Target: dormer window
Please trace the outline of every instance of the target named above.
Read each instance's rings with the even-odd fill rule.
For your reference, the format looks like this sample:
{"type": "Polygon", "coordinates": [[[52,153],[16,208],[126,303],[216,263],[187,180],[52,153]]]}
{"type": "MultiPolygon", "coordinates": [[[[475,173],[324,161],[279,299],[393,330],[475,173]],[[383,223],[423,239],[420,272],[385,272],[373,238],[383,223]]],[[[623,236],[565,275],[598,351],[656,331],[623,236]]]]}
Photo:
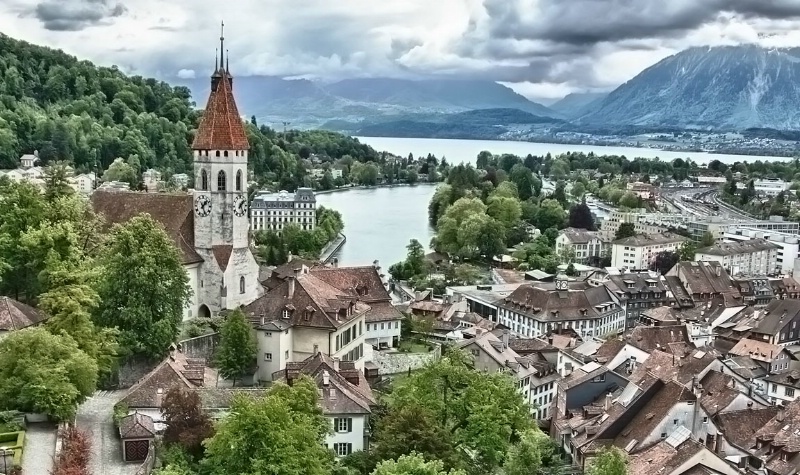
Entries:
{"type": "Polygon", "coordinates": [[[290,315],[290,311],[287,309],[283,309],[281,314],[282,318],[287,319],[289,319],[290,315]]]}

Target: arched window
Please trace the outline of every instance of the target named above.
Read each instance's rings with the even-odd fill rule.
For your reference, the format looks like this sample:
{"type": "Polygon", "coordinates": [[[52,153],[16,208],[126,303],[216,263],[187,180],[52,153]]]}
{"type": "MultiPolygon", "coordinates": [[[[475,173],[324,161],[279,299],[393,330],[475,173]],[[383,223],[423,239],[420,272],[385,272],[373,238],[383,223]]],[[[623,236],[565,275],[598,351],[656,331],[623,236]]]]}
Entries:
{"type": "Polygon", "coordinates": [[[224,171],[219,171],[218,176],[217,191],[225,191],[226,189],[226,176],[224,171]]]}
{"type": "Polygon", "coordinates": [[[201,178],[200,189],[203,190],[207,190],[208,188],[208,178],[207,173],[205,169],[201,169],[201,178]]]}
{"type": "Polygon", "coordinates": [[[220,156],[220,152],[218,149],[216,152],[216,157],[219,157],[220,156]]]}
{"type": "Polygon", "coordinates": [[[238,169],[236,177],[236,191],[241,191],[242,189],[242,171],[238,169]]]}
{"type": "Polygon", "coordinates": [[[223,155],[225,156],[223,157],[228,157],[228,151],[226,151],[228,150],[224,151],[223,155]]]}
{"type": "Polygon", "coordinates": [[[244,294],[245,292],[245,277],[241,275],[239,285],[240,294],[244,294]]]}

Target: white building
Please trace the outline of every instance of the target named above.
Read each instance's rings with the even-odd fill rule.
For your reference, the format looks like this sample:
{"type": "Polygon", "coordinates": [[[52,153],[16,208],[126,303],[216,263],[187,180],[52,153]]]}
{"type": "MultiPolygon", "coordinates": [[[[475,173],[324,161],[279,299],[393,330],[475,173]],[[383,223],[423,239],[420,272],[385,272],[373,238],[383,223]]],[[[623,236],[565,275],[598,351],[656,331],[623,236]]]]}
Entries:
{"type": "Polygon", "coordinates": [[[184,173],[179,173],[172,175],[171,180],[177,187],[182,189],[188,187],[189,180],[189,176],[184,173]]]}
{"type": "Polygon", "coordinates": [[[249,145],[243,123],[237,109],[232,88],[233,78],[221,63],[211,77],[211,90],[207,106],[193,141],[195,190],[191,193],[144,193],[96,190],[90,199],[96,212],[104,215],[109,224],[122,223],[142,213],[147,213],[160,222],[179,250],[192,292],[183,317],[209,317],[227,309],[234,309],[253,302],[263,291],[258,279],[259,267],[250,249],[246,180],[249,145]]]}
{"type": "Polygon", "coordinates": [[[380,313],[370,313],[367,318],[366,323],[366,333],[365,342],[370,345],[379,349],[388,348],[393,348],[398,346],[401,334],[402,315],[397,311],[386,314],[380,313]]]}
{"type": "Polygon", "coordinates": [[[322,178],[326,172],[330,172],[333,179],[342,178],[342,170],[337,168],[324,169],[320,168],[310,169],[310,174],[313,178],[318,180],[322,178]]]}
{"type": "Polygon", "coordinates": [[[473,338],[460,342],[457,346],[473,356],[475,370],[491,372],[505,371],[514,376],[517,382],[518,391],[522,394],[525,401],[529,403],[532,414],[536,415],[537,419],[549,419],[552,415],[551,406],[556,393],[556,383],[560,378],[555,365],[547,361],[542,361],[534,357],[521,356],[509,347],[509,333],[507,329],[499,337],[491,332],[484,332],[473,338]]]}
{"type": "Polygon", "coordinates": [[[779,246],[761,238],[756,238],[748,240],[735,242],[725,242],[697,250],[695,256],[695,261],[703,261],[708,262],[715,261],[720,263],[730,275],[772,275],[780,272],[781,267],[778,265],[777,258],[779,246]]]}
{"type": "Polygon", "coordinates": [[[776,178],[765,178],[767,179],[754,180],[754,190],[759,194],[769,196],[775,196],[789,189],[792,183],[776,178]]]}
{"type": "Polygon", "coordinates": [[[318,353],[300,362],[290,364],[283,370],[274,375],[274,380],[290,383],[302,375],[310,376],[316,383],[319,391],[319,400],[324,416],[330,421],[332,431],[326,437],[326,446],[333,450],[337,457],[346,456],[353,452],[369,449],[369,420],[372,409],[376,404],[372,391],[363,374],[352,362],[346,362],[318,353]]]}
{"type": "Polygon", "coordinates": [[[696,179],[698,183],[711,184],[722,184],[727,183],[727,178],[723,176],[697,176],[696,179]]]}
{"type": "Polygon", "coordinates": [[[154,169],[150,168],[142,173],[142,180],[147,192],[157,192],[159,187],[159,183],[161,180],[161,173],[154,169]]]}
{"type": "Polygon", "coordinates": [[[617,240],[612,243],[612,267],[623,268],[634,270],[645,270],[650,268],[654,261],[657,254],[664,251],[677,252],[688,238],[678,235],[666,233],[654,235],[641,235],[633,236],[617,240]]]}
{"type": "MultiPolygon", "coordinates": [[[[270,381],[275,373],[284,369],[287,364],[301,361],[320,352],[332,358],[353,362],[357,368],[363,369],[365,361],[371,356],[371,346],[366,342],[368,321],[376,319],[385,324],[397,322],[397,332],[403,315],[391,305],[391,298],[375,266],[350,267],[311,267],[301,264],[288,275],[274,275],[265,284],[271,289],[261,297],[244,308],[254,327],[259,351],[257,380],[270,381]]],[[[393,339],[383,343],[394,343],[393,339]]]]}
{"type": "Polygon", "coordinates": [[[498,322],[506,326],[515,334],[524,337],[533,337],[543,335],[556,330],[571,329],[585,338],[605,335],[624,330],[625,326],[625,311],[618,298],[604,286],[593,287],[585,282],[569,282],[565,276],[559,275],[553,283],[536,283],[532,285],[522,285],[512,293],[496,303],[498,310],[498,322]]]}
{"type": "Polygon", "coordinates": [[[251,202],[251,226],[253,230],[271,230],[280,231],[288,224],[294,224],[305,230],[313,230],[316,225],[316,201],[313,191],[309,188],[298,188],[294,194],[285,191],[281,191],[277,193],[259,192],[251,202]]]}
{"type": "Polygon", "coordinates": [[[28,169],[32,168],[39,159],[38,155],[38,151],[34,151],[34,154],[25,154],[20,157],[20,165],[22,169],[28,169]]]}
{"type": "Polygon", "coordinates": [[[70,180],[70,184],[76,192],[87,195],[93,192],[95,187],[96,181],[96,177],[94,173],[84,173],[71,178],[70,180]]]}
{"type": "Polygon", "coordinates": [[[740,242],[758,238],[764,239],[780,247],[777,250],[777,265],[781,273],[785,275],[791,275],[796,268],[795,264],[800,255],[800,235],[777,231],[771,231],[742,227],[732,227],[722,234],[724,242],[740,242]]]}
{"type": "Polygon", "coordinates": [[[772,404],[779,405],[785,405],[797,399],[800,394],[800,368],[794,368],[792,370],[770,375],[764,378],[766,386],[766,396],[772,404]]]}
{"type": "Polygon", "coordinates": [[[604,248],[604,242],[601,240],[599,232],[576,228],[566,228],[561,230],[556,239],[556,253],[559,257],[564,253],[568,252],[573,257],[575,262],[585,264],[589,263],[591,258],[598,258],[602,256],[604,248]]]}

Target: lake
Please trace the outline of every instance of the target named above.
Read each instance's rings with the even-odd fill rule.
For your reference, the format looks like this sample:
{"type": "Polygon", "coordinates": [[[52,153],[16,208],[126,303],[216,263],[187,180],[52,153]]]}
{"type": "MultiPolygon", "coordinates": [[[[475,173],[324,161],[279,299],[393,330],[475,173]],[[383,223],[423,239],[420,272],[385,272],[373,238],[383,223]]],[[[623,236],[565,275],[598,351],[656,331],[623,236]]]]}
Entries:
{"type": "Polygon", "coordinates": [[[435,185],[422,184],[414,186],[385,187],[365,189],[359,188],[316,195],[317,204],[339,211],[342,215],[345,227],[343,231],[347,239],[342,248],[334,255],[342,266],[370,265],[377,259],[387,276],[389,266],[405,259],[407,245],[410,239],[417,239],[427,248],[434,233],[428,222],[427,212],[428,204],[436,189],[435,185]]]}
{"type": "Polygon", "coordinates": [[[379,151],[386,151],[403,156],[413,153],[415,157],[430,153],[439,158],[445,156],[450,164],[455,164],[463,162],[475,164],[478,153],[486,149],[494,154],[510,153],[524,157],[529,154],[536,156],[543,156],[547,154],[556,155],[568,152],[593,152],[597,155],[623,155],[629,159],[637,157],[650,158],[659,158],[665,161],[671,161],[677,158],[690,158],[700,165],[715,159],[730,164],[739,161],[769,160],[786,161],[794,158],[788,157],[780,157],[714,154],[699,152],[674,152],[648,148],[536,143],[532,142],[476,140],[407,138],[369,137],[357,137],[361,142],[369,145],[379,151]]]}
{"type": "MultiPolygon", "coordinates": [[[[417,239],[427,248],[434,231],[428,224],[427,215],[428,204],[435,191],[435,185],[418,185],[361,189],[354,189],[316,195],[318,204],[338,210],[342,214],[345,225],[344,232],[348,240],[335,255],[343,266],[369,265],[377,259],[386,273],[389,266],[404,259],[406,254],[405,247],[411,239],[417,239]]],[[[466,162],[474,164],[478,153],[483,150],[488,150],[495,154],[510,153],[523,156],[528,154],[543,155],[550,153],[554,155],[570,151],[593,152],[598,155],[624,155],[629,158],[639,157],[660,158],[664,160],[689,157],[698,163],[705,163],[713,159],[729,163],[737,161],[763,159],[787,160],[788,158],[727,155],[686,152],[672,152],[643,148],[590,146],[534,143],[530,142],[432,139],[368,137],[358,137],[361,141],[380,151],[387,151],[404,157],[412,152],[416,156],[432,153],[440,158],[444,155],[451,164],[466,162]]]]}

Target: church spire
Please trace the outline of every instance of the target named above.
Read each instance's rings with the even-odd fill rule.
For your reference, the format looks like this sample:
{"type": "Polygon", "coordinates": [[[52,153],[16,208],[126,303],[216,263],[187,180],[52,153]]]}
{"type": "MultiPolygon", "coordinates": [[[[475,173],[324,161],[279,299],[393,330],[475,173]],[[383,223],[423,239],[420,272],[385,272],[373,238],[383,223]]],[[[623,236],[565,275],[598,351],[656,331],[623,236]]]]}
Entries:
{"type": "Polygon", "coordinates": [[[220,46],[220,57],[219,68],[220,70],[224,70],[224,55],[225,51],[224,46],[224,21],[221,22],[220,46]]]}

